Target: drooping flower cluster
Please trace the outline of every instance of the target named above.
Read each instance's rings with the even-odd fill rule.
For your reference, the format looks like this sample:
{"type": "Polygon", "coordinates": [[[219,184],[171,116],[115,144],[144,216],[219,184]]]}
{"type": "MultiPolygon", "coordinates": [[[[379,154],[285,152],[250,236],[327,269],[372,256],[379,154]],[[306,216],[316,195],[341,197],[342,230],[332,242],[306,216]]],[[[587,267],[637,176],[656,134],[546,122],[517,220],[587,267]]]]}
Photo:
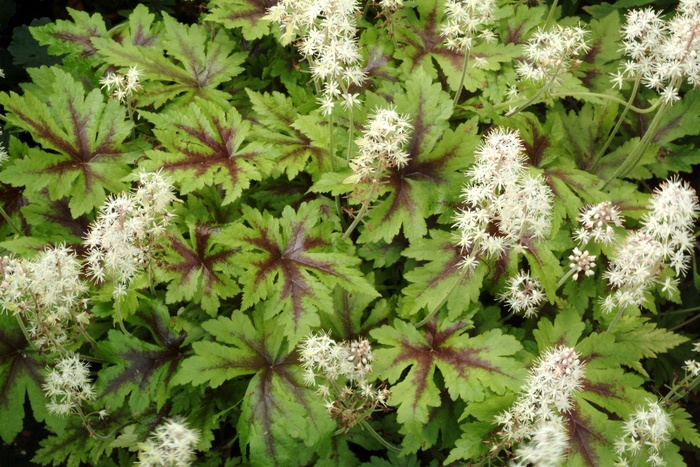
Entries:
{"type": "Polygon", "coordinates": [[[538,82],[549,82],[551,87],[557,85],[562,74],[570,71],[582,61],[578,57],[590,49],[585,40],[587,32],[582,27],[565,27],[556,24],[552,29],[548,30],[539,29],[525,46],[525,60],[520,62],[516,67],[516,73],[523,79],[538,82]]]}
{"type": "Polygon", "coordinates": [[[516,453],[518,459],[526,464],[536,458],[546,463],[534,465],[559,465],[555,462],[565,456],[568,437],[564,421],[561,414],[568,412],[572,406],[572,395],[581,390],[584,373],[584,366],[575,350],[564,346],[559,346],[544,353],[537,361],[532,369],[519,397],[509,410],[496,417],[496,422],[503,426],[500,434],[507,443],[521,443],[516,453]],[[546,464],[547,458],[556,463],[546,464]]]}
{"type": "Polygon", "coordinates": [[[624,222],[616,206],[609,201],[605,201],[595,205],[590,205],[583,208],[580,213],[578,219],[580,226],[574,231],[574,237],[582,247],[591,240],[598,243],[609,244],[614,243],[616,233],[613,226],[622,227],[624,222]]]}
{"type": "Polygon", "coordinates": [[[688,83],[696,87],[700,84],[700,4],[694,0],[682,0],[679,4],[677,14],[666,22],[659,13],[650,8],[629,11],[622,33],[625,53],[631,58],[615,76],[614,83],[620,87],[625,79],[640,77],[645,86],[659,91],[666,102],[672,102],[679,99],[677,92],[681,79],[686,78],[688,83]]]}
{"type": "Polygon", "coordinates": [[[372,371],[373,356],[369,342],[365,339],[339,343],[330,338],[328,334],[321,332],[308,336],[300,346],[300,360],[305,371],[304,378],[306,385],[318,387],[316,393],[325,398],[327,410],[342,428],[348,428],[369,417],[373,411],[386,406],[386,401],[392,392],[382,387],[376,388],[367,380],[372,371]],[[317,378],[323,380],[320,384],[317,378]]]}
{"type": "Polygon", "coordinates": [[[646,406],[641,407],[625,422],[623,430],[624,434],[615,444],[616,453],[619,457],[617,465],[625,466],[630,465],[637,465],[640,456],[646,454],[646,462],[654,467],[658,467],[667,465],[659,453],[662,447],[669,439],[669,434],[673,426],[669,414],[655,401],[648,400],[646,406]]]}
{"type": "Polygon", "coordinates": [[[536,278],[532,278],[527,272],[520,271],[517,275],[508,279],[505,289],[499,297],[501,300],[506,302],[510,309],[515,313],[523,314],[525,318],[530,318],[536,316],[539,305],[543,302],[545,296],[540,283],[536,278]]]}
{"type": "MultiPolygon", "coordinates": [[[[693,231],[694,222],[699,213],[698,198],[694,190],[686,183],[677,178],[666,181],[655,190],[648,206],[649,212],[642,217],[642,228],[628,234],[616,252],[605,275],[614,292],[603,300],[603,309],[608,312],[616,308],[624,310],[628,306],[645,306],[645,293],[660,282],[661,273],[669,266],[678,277],[687,270],[694,242],[693,231]]],[[[666,276],[663,287],[670,291],[675,290],[675,279],[666,276]]]]}
{"type": "Polygon", "coordinates": [[[494,20],[493,14],[496,8],[496,0],[447,0],[445,4],[445,17],[447,21],[441,28],[441,34],[446,40],[445,46],[449,49],[466,53],[470,51],[473,45],[474,38],[479,36],[488,41],[494,40],[494,33],[488,27],[494,20]]]}
{"type": "Polygon", "coordinates": [[[282,43],[286,45],[296,37],[300,38],[298,45],[300,51],[309,62],[313,80],[323,87],[320,102],[325,115],[329,116],[338,100],[342,99],[347,106],[356,102],[357,96],[349,92],[352,85],[361,85],[367,77],[360,65],[362,56],[357,45],[356,15],[360,13],[356,0],[283,0],[268,9],[268,13],[264,18],[273,22],[279,23],[283,30],[282,43]]]}
{"type": "Polygon", "coordinates": [[[114,282],[114,297],[124,296],[133,277],[146,266],[152,258],[156,244],[156,239],[162,235],[173,216],[170,210],[172,203],[176,201],[170,182],[159,173],[140,173],[140,186],[133,192],[111,196],[101,209],[99,217],[92,225],[85,242],[88,248],[87,261],[89,275],[98,282],[109,280],[114,282]]]}
{"type": "Polygon", "coordinates": [[[408,121],[408,117],[400,115],[392,108],[387,109],[380,109],[370,116],[368,123],[360,138],[355,141],[358,148],[358,155],[348,163],[354,174],[344,182],[353,184],[364,183],[375,184],[379,182],[388,168],[395,167],[401,168],[407,165],[410,155],[403,149],[409,140],[413,127],[408,121]]]}
{"type": "Polygon", "coordinates": [[[195,448],[199,440],[199,431],[188,428],[185,421],[177,417],[167,420],[156,428],[148,440],[139,444],[139,449],[137,465],[144,467],[189,467],[195,459],[195,448]]]}
{"type": "Polygon", "coordinates": [[[88,365],[80,360],[76,354],[67,354],[47,373],[42,389],[49,401],[47,407],[50,413],[61,416],[72,414],[82,414],[84,403],[95,399],[95,392],[90,377],[88,365]]]}
{"type": "Polygon", "coordinates": [[[481,255],[498,257],[514,247],[525,247],[531,240],[544,238],[550,230],[553,195],[541,176],[531,176],[526,169],[522,142],[517,131],[497,129],[490,133],[476,153],[475,163],[467,173],[469,181],[462,191],[462,198],[466,207],[457,213],[454,226],[459,229],[459,244],[465,253],[462,265],[471,269],[475,267],[481,255]]]}
{"type": "Polygon", "coordinates": [[[28,337],[38,349],[47,349],[51,352],[62,351],[68,345],[79,338],[79,334],[85,331],[90,322],[90,315],[87,308],[88,300],[84,298],[90,287],[80,278],[81,264],[73,251],[64,245],[58,245],[44,250],[31,260],[5,257],[0,260],[0,271],[2,275],[0,286],[0,306],[5,310],[21,317],[27,324],[28,337]]]}
{"type": "Polygon", "coordinates": [[[124,75],[117,73],[110,72],[104,77],[100,79],[101,88],[106,88],[108,92],[112,92],[111,97],[122,103],[124,103],[136,92],[142,88],[140,83],[141,71],[133,65],[124,75]]]}

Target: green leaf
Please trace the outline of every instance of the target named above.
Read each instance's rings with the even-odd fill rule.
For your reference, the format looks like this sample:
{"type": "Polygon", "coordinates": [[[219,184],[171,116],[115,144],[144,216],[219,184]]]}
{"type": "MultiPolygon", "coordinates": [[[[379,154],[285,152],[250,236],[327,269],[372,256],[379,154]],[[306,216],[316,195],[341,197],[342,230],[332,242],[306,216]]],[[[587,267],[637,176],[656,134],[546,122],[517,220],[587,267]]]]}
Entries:
{"type": "Polygon", "coordinates": [[[98,343],[97,355],[110,363],[101,369],[95,385],[101,402],[114,408],[122,407],[126,398],[130,393],[129,406],[134,413],[142,413],[153,403],[160,409],[168,400],[170,393],[170,381],[183,357],[181,346],[185,337],[184,333],[178,335],[171,330],[167,308],[163,304],[153,303],[152,308],[147,314],[140,316],[144,323],[150,328],[158,342],[157,344],[148,342],[131,335],[126,335],[120,332],[113,330],[108,333],[108,338],[98,343]]]}
{"type": "MultiPolygon", "coordinates": [[[[163,31],[157,34],[156,39],[145,44],[102,38],[93,39],[93,43],[97,49],[100,56],[109,63],[121,67],[137,67],[143,74],[143,90],[139,93],[138,104],[141,108],[150,105],[158,107],[177,97],[179,102],[187,103],[197,96],[206,100],[223,104],[230,99],[229,93],[216,89],[244,70],[240,66],[245,59],[246,53],[234,51],[240,50],[240,45],[223,29],[212,35],[207,27],[197,24],[183,25],[163,11],[163,31]]],[[[123,33],[137,38],[137,32],[130,29],[123,33]]],[[[143,16],[143,11],[136,11],[132,14],[143,16]]],[[[130,25],[140,23],[130,21],[130,25]]]]}
{"type": "Polygon", "coordinates": [[[247,308],[262,300],[267,300],[277,304],[266,311],[273,314],[282,313],[282,321],[285,325],[285,333],[293,342],[309,333],[311,328],[319,325],[318,310],[332,308],[333,302],[331,295],[332,288],[337,285],[348,291],[377,297],[377,293],[358,270],[359,259],[354,256],[353,247],[340,240],[340,234],[336,232],[332,221],[321,222],[321,215],[325,220],[332,216],[330,206],[315,202],[301,204],[296,212],[288,205],[279,219],[244,206],[243,218],[247,226],[240,223],[234,224],[222,234],[228,244],[241,247],[241,252],[234,255],[232,262],[243,266],[245,272],[238,278],[243,287],[242,307],[247,308]]]}
{"type": "Polygon", "coordinates": [[[73,21],[60,20],[41,26],[30,27],[30,31],[34,37],[40,44],[48,46],[48,51],[53,55],[67,55],[73,62],[95,56],[96,50],[92,42],[93,39],[108,37],[103,17],[98,13],[91,15],[86,12],[67,8],[67,10],[73,21]]]}
{"type": "Polygon", "coordinates": [[[246,89],[252,105],[254,122],[251,131],[257,141],[262,141],[276,148],[282,153],[276,160],[276,170],[285,170],[290,181],[307,168],[307,164],[311,165],[308,169],[311,173],[316,174],[322,173],[325,161],[328,157],[328,132],[321,124],[325,124],[318,115],[300,116],[291,98],[277,92],[261,94],[246,89]]]}
{"type": "Polygon", "coordinates": [[[241,27],[244,39],[251,40],[257,39],[267,34],[270,29],[270,23],[266,20],[262,20],[268,9],[277,2],[269,0],[223,0],[217,2],[212,5],[211,10],[205,17],[206,20],[219,23],[230,29],[241,27]]]}
{"type": "Polygon", "coordinates": [[[271,150],[263,144],[249,141],[250,122],[243,121],[238,112],[227,104],[223,107],[197,98],[187,108],[158,113],[142,112],[142,116],[157,126],[153,130],[165,150],[152,150],[146,152],[148,159],[142,166],[148,170],[156,170],[160,168],[168,172],[173,181],[179,183],[181,193],[186,194],[207,186],[221,185],[226,195],[223,200],[223,205],[233,202],[240,197],[243,191],[249,187],[252,180],[259,180],[272,169],[271,150]]]}
{"type": "Polygon", "coordinates": [[[431,312],[447,298],[446,304],[451,316],[457,316],[465,310],[469,304],[477,302],[481,291],[483,279],[487,272],[487,267],[481,263],[471,274],[463,275],[460,266],[462,259],[461,248],[455,245],[455,239],[451,233],[438,230],[430,230],[430,238],[418,239],[402,252],[402,255],[425,263],[405,273],[404,278],[411,283],[403,289],[404,297],[402,304],[402,311],[404,316],[412,316],[425,307],[431,312]]]}
{"type": "Polygon", "coordinates": [[[201,304],[203,310],[214,317],[220,305],[219,299],[236,295],[240,290],[232,277],[232,266],[228,263],[235,250],[221,245],[219,238],[219,230],[212,225],[188,223],[189,231],[189,238],[185,239],[180,235],[169,235],[170,243],[168,247],[163,270],[163,278],[169,282],[166,297],[166,303],[174,303],[180,301],[189,301],[201,304]]]}
{"type": "Polygon", "coordinates": [[[46,402],[41,387],[43,380],[42,374],[46,363],[41,357],[34,352],[26,351],[27,343],[18,325],[15,317],[7,315],[3,310],[0,314],[0,395],[0,436],[5,443],[11,443],[17,434],[23,430],[25,410],[24,409],[26,396],[28,395],[36,419],[42,421],[47,415],[46,402]]]}
{"type": "Polygon", "coordinates": [[[644,376],[649,376],[639,361],[644,358],[653,358],[689,340],[687,337],[662,329],[657,328],[656,324],[646,318],[638,317],[623,317],[612,331],[615,336],[617,350],[622,358],[623,354],[628,360],[620,360],[629,365],[644,376]]]}
{"type": "Polygon", "coordinates": [[[45,90],[49,95],[48,101],[29,89],[23,97],[13,93],[0,95],[0,104],[4,105],[8,122],[31,134],[33,139],[42,146],[30,148],[24,158],[16,160],[0,174],[0,181],[37,192],[46,187],[53,201],[68,196],[71,214],[74,218],[101,205],[106,197],[105,191],[124,191],[127,185],[119,181],[131,171],[127,164],[131,160],[125,153],[122,143],[131,131],[132,124],[125,119],[125,111],[115,100],[104,104],[102,94],[96,88],[86,95],[82,84],[58,68],[43,68],[33,76],[51,76],[52,82],[45,90]]]}
{"type": "Polygon", "coordinates": [[[230,379],[245,375],[253,375],[248,385],[242,405],[242,411],[237,426],[242,448],[253,465],[303,465],[311,460],[314,451],[305,447],[320,448],[319,443],[330,436],[335,426],[322,405],[322,400],[302,384],[302,370],[289,350],[281,336],[279,319],[266,319],[264,310],[257,310],[255,321],[251,322],[245,314],[239,311],[234,312],[230,318],[221,317],[204,323],[203,327],[216,338],[216,342],[199,342],[194,344],[195,356],[186,359],[175,378],[178,384],[208,384],[215,387],[230,379]]]}
{"type": "Polygon", "coordinates": [[[492,394],[500,394],[518,389],[526,373],[524,366],[511,356],[522,348],[514,337],[501,334],[501,330],[491,330],[474,337],[466,335],[467,325],[463,321],[437,327],[433,321],[418,329],[413,325],[396,319],[392,326],[383,326],[370,332],[371,336],[386,348],[375,349],[375,371],[379,376],[393,384],[390,405],[398,406],[397,421],[403,425],[404,432],[419,438],[425,424],[429,423],[431,407],[441,406],[440,390],[435,381],[436,369],[441,373],[445,388],[453,400],[459,398],[468,403],[480,403],[492,394]]]}
{"type": "Polygon", "coordinates": [[[109,441],[99,440],[95,437],[91,437],[88,431],[81,423],[80,418],[74,416],[70,421],[70,426],[56,435],[50,436],[40,441],[40,447],[32,459],[33,464],[49,465],[71,467],[79,467],[85,465],[96,465],[103,456],[108,455],[113,451],[109,441]]]}
{"type": "Polygon", "coordinates": [[[446,194],[463,178],[461,172],[472,159],[472,153],[479,141],[476,118],[462,124],[453,131],[448,129],[448,120],[452,113],[449,96],[420,69],[406,81],[406,92],[395,96],[396,112],[408,115],[414,130],[407,148],[409,160],[405,167],[391,169],[384,186],[390,194],[369,210],[358,242],[364,243],[382,240],[388,243],[403,229],[404,236],[411,241],[424,237],[427,233],[426,217],[443,211],[446,194]]]}

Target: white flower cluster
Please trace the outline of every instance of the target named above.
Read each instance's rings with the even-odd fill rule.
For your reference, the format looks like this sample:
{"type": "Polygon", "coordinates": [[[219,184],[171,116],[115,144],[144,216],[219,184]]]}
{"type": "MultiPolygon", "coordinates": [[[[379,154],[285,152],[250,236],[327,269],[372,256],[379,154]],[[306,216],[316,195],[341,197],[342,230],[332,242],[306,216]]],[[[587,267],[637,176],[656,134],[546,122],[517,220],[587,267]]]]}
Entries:
{"type": "Polygon", "coordinates": [[[584,207],[579,215],[578,219],[580,227],[575,230],[574,237],[579,244],[583,246],[591,240],[608,245],[614,243],[616,234],[613,226],[622,227],[624,222],[616,206],[609,201],[605,201],[596,205],[591,205],[584,207]]]}
{"type": "Polygon", "coordinates": [[[493,14],[496,8],[496,0],[446,0],[445,5],[445,16],[448,20],[441,28],[441,36],[446,37],[446,48],[466,53],[472,48],[475,37],[480,36],[488,42],[495,38],[494,32],[487,28],[494,20],[493,14]]]}
{"type": "Polygon", "coordinates": [[[88,365],[80,360],[76,354],[68,354],[63,357],[47,375],[42,388],[49,401],[47,407],[50,413],[61,416],[82,412],[82,404],[95,399],[95,392],[90,377],[88,365]]]}
{"type": "Polygon", "coordinates": [[[648,400],[646,406],[640,408],[625,422],[623,430],[624,434],[615,444],[616,453],[619,457],[617,466],[637,465],[644,448],[646,448],[647,463],[654,467],[666,466],[666,463],[660,455],[660,449],[669,439],[669,433],[673,427],[669,414],[656,402],[648,400]],[[636,460],[629,464],[629,458],[636,460]]]}
{"type": "Polygon", "coordinates": [[[368,124],[361,137],[355,141],[358,147],[358,155],[348,163],[355,174],[344,181],[347,183],[378,183],[386,169],[393,167],[401,168],[406,166],[410,155],[403,149],[409,140],[413,127],[408,121],[408,117],[400,115],[392,108],[376,110],[369,118],[368,124]]]}
{"type": "Polygon", "coordinates": [[[263,19],[279,23],[284,31],[281,41],[285,45],[291,42],[294,37],[300,37],[298,47],[310,64],[313,81],[323,84],[323,96],[319,99],[324,115],[330,115],[338,99],[342,99],[346,107],[357,103],[357,96],[349,92],[351,85],[361,85],[366,78],[366,73],[360,66],[362,55],[357,44],[356,15],[360,13],[356,0],[283,0],[269,8],[263,19]]]}
{"type": "Polygon", "coordinates": [[[591,276],[595,274],[594,269],[596,256],[591,254],[586,250],[582,251],[577,248],[574,248],[573,252],[568,258],[571,262],[570,267],[574,272],[573,277],[572,275],[574,281],[578,280],[579,275],[582,273],[586,276],[591,276]]]}
{"type": "Polygon", "coordinates": [[[159,425],[149,439],[139,445],[138,460],[136,464],[142,467],[189,467],[195,459],[195,448],[199,440],[199,431],[188,428],[182,419],[176,417],[165,421],[162,425],[159,425]]]}
{"type": "Polygon", "coordinates": [[[110,72],[104,77],[100,79],[101,88],[106,88],[108,92],[113,91],[112,92],[111,97],[124,104],[134,93],[142,88],[140,84],[140,78],[142,73],[136,66],[131,66],[125,75],[117,73],[110,72]]]}
{"type": "Polygon", "coordinates": [[[84,296],[89,290],[88,285],[80,278],[81,264],[74,252],[64,245],[58,245],[44,250],[31,260],[5,257],[0,260],[0,270],[2,277],[0,284],[0,306],[5,310],[21,316],[27,323],[27,331],[34,345],[40,349],[47,348],[52,352],[60,351],[76,337],[77,332],[84,331],[90,322],[90,316],[87,310],[88,301],[84,296]]]}
{"type": "Polygon", "coordinates": [[[525,46],[525,60],[520,62],[516,67],[516,73],[523,79],[539,82],[549,82],[553,85],[558,85],[558,81],[561,75],[569,71],[580,64],[579,55],[585,53],[590,49],[585,40],[587,32],[582,27],[564,27],[556,24],[552,29],[546,31],[540,28],[528,42],[525,46]]]}
{"type": "Polygon", "coordinates": [[[305,383],[310,386],[317,386],[317,394],[325,398],[327,410],[338,422],[341,427],[348,428],[367,417],[378,408],[384,407],[391,392],[383,387],[376,388],[367,379],[372,371],[373,357],[370,344],[366,339],[337,343],[327,333],[321,332],[307,336],[300,346],[300,360],[305,371],[304,376],[305,383]],[[326,381],[321,384],[317,384],[317,377],[326,381]]]}
{"type": "Polygon", "coordinates": [[[501,436],[509,443],[521,443],[515,455],[526,466],[528,461],[538,465],[558,465],[565,455],[568,442],[565,424],[561,414],[569,411],[572,406],[572,395],[581,390],[584,373],[584,366],[575,350],[564,345],[546,351],[537,361],[532,369],[520,396],[511,409],[496,417],[496,422],[503,426],[501,436]],[[541,463],[533,462],[537,458],[541,463]]]}
{"type": "MultiPolygon", "coordinates": [[[[696,377],[700,376],[700,363],[696,360],[686,360],[685,363],[684,370],[692,377],[696,377]]],[[[694,344],[693,350],[700,353],[700,342],[694,344]]]]}
{"type": "Polygon", "coordinates": [[[676,15],[666,22],[659,13],[650,8],[630,11],[627,16],[627,21],[622,30],[622,35],[625,53],[631,58],[615,76],[613,81],[620,87],[626,78],[640,77],[645,85],[660,92],[665,101],[669,103],[679,99],[677,92],[681,79],[686,78],[688,83],[696,87],[700,84],[700,22],[700,3],[696,0],[681,0],[676,15]]]}
{"type": "Polygon", "coordinates": [[[396,11],[403,7],[403,0],[380,0],[379,5],[382,11],[385,15],[392,12],[396,11]]]}
{"type": "MultiPolygon", "coordinates": [[[[699,213],[698,197],[693,189],[685,182],[675,177],[666,181],[655,190],[648,206],[649,212],[642,217],[642,228],[628,234],[614,255],[605,276],[615,291],[603,300],[603,309],[609,312],[616,308],[623,309],[629,306],[643,306],[646,300],[645,293],[654,285],[660,283],[660,274],[667,266],[673,269],[677,277],[687,271],[694,242],[693,230],[694,222],[699,213]]],[[[675,279],[666,278],[663,289],[673,291],[675,288],[675,279]]]]}
{"type": "Polygon", "coordinates": [[[156,239],[164,233],[173,216],[170,211],[172,203],[176,201],[171,183],[159,173],[140,173],[140,187],[135,191],[110,197],[101,209],[99,217],[92,225],[85,242],[88,249],[87,260],[89,274],[97,283],[108,279],[114,281],[114,296],[118,298],[125,294],[132,279],[152,258],[156,239]]]}
{"type": "Polygon", "coordinates": [[[523,314],[525,318],[536,317],[539,305],[543,302],[545,296],[540,283],[537,279],[533,278],[526,272],[520,271],[517,275],[508,279],[505,289],[499,297],[501,301],[505,301],[511,310],[516,313],[523,314]]]}
{"type": "Polygon", "coordinates": [[[514,247],[525,247],[530,240],[543,238],[550,232],[553,195],[541,176],[531,176],[524,165],[523,146],[517,131],[497,129],[490,133],[477,151],[475,163],[467,173],[469,181],[462,191],[462,198],[466,207],[456,214],[454,227],[460,230],[459,244],[466,254],[461,266],[473,269],[477,265],[480,255],[499,256],[514,247]]]}

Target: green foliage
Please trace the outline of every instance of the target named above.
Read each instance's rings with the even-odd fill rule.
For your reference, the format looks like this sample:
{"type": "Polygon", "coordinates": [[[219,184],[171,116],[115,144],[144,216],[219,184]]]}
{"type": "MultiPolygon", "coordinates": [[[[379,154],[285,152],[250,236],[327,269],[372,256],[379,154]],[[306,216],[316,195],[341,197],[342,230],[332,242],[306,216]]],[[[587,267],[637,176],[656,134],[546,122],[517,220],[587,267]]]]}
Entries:
{"type": "MultiPolygon", "coordinates": [[[[694,252],[698,209],[691,198],[687,224],[676,212],[656,230],[679,242],[658,244],[665,257],[625,278],[643,280],[644,303],[610,309],[603,300],[622,289],[611,272],[625,236],[653,223],[649,204],[658,185],[684,171],[697,186],[700,92],[682,78],[672,79],[680,99],[671,105],[644,80],[612,89],[609,76],[624,67],[623,27],[629,10],[653,2],[633,0],[582,7],[569,1],[550,12],[547,2],[497,1],[489,26],[479,25],[468,49],[448,49],[445,38],[453,7],[444,0],[414,0],[390,12],[382,2],[364,2],[330,31],[343,5],[293,12],[279,24],[263,19],[277,2],[266,0],[225,0],[214,2],[179,2],[180,9],[157,11],[144,4],[111,15],[69,10],[66,19],[19,28],[10,51],[17,66],[27,66],[28,81],[0,95],[5,132],[0,160],[0,389],[0,438],[11,444],[33,419],[48,432],[31,458],[40,465],[130,466],[156,451],[154,435],[173,422],[196,430],[188,450],[198,465],[504,465],[521,461],[523,448],[537,443],[531,431],[518,439],[503,418],[532,388],[534,374],[553,349],[572,351],[583,369],[566,406],[537,421],[560,419],[565,436],[561,465],[592,466],[614,463],[626,423],[640,408],[658,400],[672,424],[658,451],[668,465],[683,465],[700,447],[694,404],[698,402],[696,310],[700,283],[694,252]],[[527,42],[554,25],[584,28],[589,51],[554,62],[572,64],[548,82],[521,79],[527,42]],[[52,370],[74,351],[87,367],[89,388],[61,414],[49,392],[52,370]],[[376,147],[382,165],[357,158],[371,140],[369,120],[380,109],[393,109],[410,124],[403,147],[376,147]],[[95,221],[105,215],[112,220],[103,262],[133,261],[123,297],[91,257],[95,221]],[[609,242],[581,241],[582,209],[609,200],[622,218],[609,242]],[[501,227],[532,212],[533,185],[515,185],[514,174],[533,176],[552,202],[540,237],[528,226],[506,232],[501,227]],[[64,271],[61,261],[42,266],[24,261],[57,244],[66,245],[82,265],[79,277],[55,279],[64,271]],[[517,170],[506,160],[511,150],[486,141],[506,128],[522,143],[517,170]],[[325,366],[308,363],[324,354],[313,346],[326,338],[338,344],[325,366]],[[46,295],[36,283],[50,272],[56,290],[46,295]],[[155,173],[163,187],[139,183],[144,172],[155,173]],[[536,302],[524,312],[514,304],[524,296],[536,302]],[[587,250],[590,270],[575,261],[587,250]],[[357,42],[343,43],[345,31],[357,42]],[[474,163],[488,158],[491,168],[474,163]]],[[[553,371],[546,381],[559,381],[570,373],[553,371]]],[[[278,6],[312,8],[305,2],[281,2],[278,6]]],[[[680,183],[676,204],[690,187],[680,183]]],[[[670,2],[656,2],[671,18],[670,2]]],[[[629,464],[647,462],[646,450],[629,464]]]]}

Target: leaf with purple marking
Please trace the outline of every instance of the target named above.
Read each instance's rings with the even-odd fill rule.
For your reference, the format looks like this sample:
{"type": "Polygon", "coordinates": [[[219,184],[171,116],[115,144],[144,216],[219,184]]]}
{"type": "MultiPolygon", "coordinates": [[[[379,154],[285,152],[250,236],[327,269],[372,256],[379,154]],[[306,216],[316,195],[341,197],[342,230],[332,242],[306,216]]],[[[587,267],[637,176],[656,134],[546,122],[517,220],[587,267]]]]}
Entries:
{"type": "Polygon", "coordinates": [[[523,348],[513,336],[504,335],[497,329],[472,337],[467,333],[468,326],[466,322],[442,323],[439,327],[434,320],[419,330],[412,324],[397,319],[392,326],[384,326],[369,333],[385,348],[376,349],[374,369],[380,378],[387,379],[393,384],[390,405],[398,406],[397,421],[402,424],[404,433],[420,440],[424,425],[430,423],[431,408],[441,406],[441,393],[435,378],[438,370],[447,392],[452,400],[460,399],[469,404],[482,402],[491,395],[518,390],[526,373],[524,365],[512,356],[523,348]]]}
{"type": "Polygon", "coordinates": [[[222,245],[220,241],[219,229],[213,226],[205,224],[188,224],[189,230],[189,238],[185,239],[182,235],[169,235],[168,255],[162,268],[165,280],[169,282],[166,297],[166,303],[173,303],[179,301],[189,301],[201,304],[202,309],[212,316],[216,314],[220,304],[219,299],[236,295],[240,290],[233,278],[232,267],[229,260],[236,250],[222,245]]]}
{"type": "Polygon", "coordinates": [[[127,185],[119,181],[130,172],[129,163],[132,156],[126,153],[122,143],[131,131],[132,123],[126,120],[125,109],[115,101],[104,102],[104,97],[97,88],[86,94],[82,84],[67,73],[58,68],[43,68],[30,73],[41,80],[46,89],[28,89],[22,97],[13,92],[0,94],[0,103],[4,106],[8,122],[29,133],[40,146],[29,148],[25,157],[14,161],[12,165],[3,170],[0,181],[17,186],[23,186],[36,193],[47,187],[52,201],[68,197],[71,215],[75,218],[103,204],[107,191],[117,192],[127,190],[127,185]]]}
{"type": "MultiPolygon", "coordinates": [[[[200,24],[185,25],[178,22],[166,13],[163,13],[163,30],[157,34],[157,40],[151,40],[144,45],[130,41],[119,42],[113,39],[105,38],[94,39],[93,43],[97,49],[99,54],[107,63],[124,68],[135,66],[142,72],[143,82],[143,90],[138,93],[138,103],[141,108],[151,104],[158,107],[173,99],[186,104],[196,97],[223,104],[231,98],[230,94],[216,88],[227,82],[244,70],[241,66],[247,54],[239,51],[241,47],[226,30],[221,30],[212,35],[210,29],[200,24]]],[[[137,37],[138,31],[123,29],[122,33],[128,37],[137,37]]],[[[130,28],[138,27],[145,22],[130,22],[130,28]]]]}
{"type": "Polygon", "coordinates": [[[300,205],[295,212],[290,205],[286,207],[279,218],[242,206],[244,223],[233,224],[222,236],[225,242],[234,246],[239,246],[242,250],[232,258],[232,262],[246,269],[238,279],[243,288],[242,307],[247,308],[263,300],[276,304],[266,309],[272,316],[281,313],[286,335],[294,342],[309,333],[312,328],[320,324],[318,313],[320,308],[333,309],[333,300],[331,294],[333,287],[338,286],[346,290],[374,297],[379,295],[363,276],[358,267],[360,260],[353,255],[353,247],[347,242],[343,242],[335,228],[333,209],[330,205],[316,201],[300,205]],[[321,223],[321,217],[329,220],[321,223]]]}
{"type": "Polygon", "coordinates": [[[249,142],[248,137],[250,122],[244,121],[236,109],[227,105],[223,107],[197,98],[187,108],[158,113],[142,112],[143,117],[155,124],[154,132],[163,150],[151,150],[146,153],[149,160],[142,163],[146,169],[155,170],[162,168],[180,188],[183,195],[207,186],[221,185],[225,194],[222,204],[227,204],[239,198],[244,190],[248,188],[252,180],[260,180],[271,170],[274,151],[266,145],[256,142],[249,142]]]}
{"type": "Polygon", "coordinates": [[[193,347],[195,355],[185,360],[174,381],[178,384],[208,385],[215,389],[230,379],[252,375],[242,403],[242,411],[237,426],[242,449],[253,465],[304,465],[311,460],[315,447],[329,438],[336,426],[323,407],[323,400],[302,384],[302,370],[279,329],[282,322],[279,318],[267,319],[265,310],[257,310],[253,323],[242,311],[235,311],[230,318],[223,317],[203,323],[202,327],[216,338],[216,342],[194,342],[193,347]]]}
{"type": "Polygon", "coordinates": [[[371,208],[366,217],[365,226],[358,240],[363,243],[383,240],[388,243],[402,230],[410,242],[422,237],[427,233],[426,218],[443,211],[446,197],[462,178],[461,172],[471,161],[471,155],[479,140],[476,118],[463,123],[454,130],[449,129],[448,120],[452,113],[452,104],[448,95],[422,71],[418,70],[406,83],[406,92],[395,97],[396,111],[408,116],[413,129],[412,137],[406,149],[409,154],[408,164],[404,167],[391,169],[384,186],[389,192],[388,196],[371,208]]]}
{"type": "Polygon", "coordinates": [[[206,16],[206,20],[219,23],[230,29],[241,27],[244,38],[248,40],[258,39],[269,32],[271,23],[262,19],[270,7],[277,4],[277,0],[219,0],[211,5],[211,11],[206,16]]]}
{"type": "Polygon", "coordinates": [[[48,52],[53,55],[67,55],[73,60],[85,60],[95,56],[96,50],[92,42],[93,39],[108,36],[104,20],[98,12],[90,16],[87,12],[67,8],[67,12],[73,20],[60,20],[41,26],[33,26],[29,28],[33,37],[42,45],[48,46],[48,52]]]}

